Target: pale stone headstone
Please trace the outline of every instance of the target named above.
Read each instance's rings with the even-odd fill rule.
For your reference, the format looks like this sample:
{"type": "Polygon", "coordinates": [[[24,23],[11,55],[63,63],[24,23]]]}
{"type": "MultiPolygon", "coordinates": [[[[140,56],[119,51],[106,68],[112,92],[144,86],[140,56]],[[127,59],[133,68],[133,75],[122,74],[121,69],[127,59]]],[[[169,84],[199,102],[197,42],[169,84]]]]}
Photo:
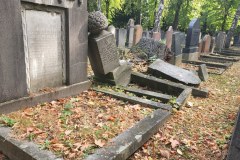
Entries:
{"type": "Polygon", "coordinates": [[[224,32],[219,32],[216,38],[216,49],[217,51],[221,51],[224,47],[226,38],[226,33],[224,32]]]}
{"type": "Polygon", "coordinates": [[[121,29],[117,29],[116,33],[117,45],[118,47],[125,48],[127,36],[127,30],[123,28],[119,28],[121,29]]]}
{"type": "Polygon", "coordinates": [[[173,29],[171,25],[168,29],[168,31],[166,33],[166,46],[170,51],[171,49],[172,43],[173,29]]]}
{"type": "Polygon", "coordinates": [[[203,44],[203,40],[202,39],[199,41],[198,48],[198,52],[201,53],[202,53],[203,44]]]}
{"type": "Polygon", "coordinates": [[[202,50],[203,53],[209,53],[210,51],[211,40],[211,36],[209,35],[205,35],[203,39],[203,43],[202,50]]]}
{"type": "Polygon", "coordinates": [[[130,19],[127,26],[127,41],[126,46],[129,48],[131,48],[133,44],[134,29],[134,20],[132,19],[130,19]]]}
{"type": "Polygon", "coordinates": [[[200,20],[198,19],[194,19],[190,22],[189,26],[186,39],[186,45],[184,49],[183,50],[183,59],[188,60],[197,60],[199,56],[199,53],[197,52],[198,48],[199,39],[201,30],[200,29],[200,20]]]}
{"type": "Polygon", "coordinates": [[[112,25],[110,25],[107,30],[114,35],[115,38],[116,36],[116,28],[112,25]]]}
{"type": "Polygon", "coordinates": [[[134,28],[133,44],[134,45],[135,45],[139,42],[142,37],[143,31],[143,29],[141,25],[136,25],[134,28]]]}

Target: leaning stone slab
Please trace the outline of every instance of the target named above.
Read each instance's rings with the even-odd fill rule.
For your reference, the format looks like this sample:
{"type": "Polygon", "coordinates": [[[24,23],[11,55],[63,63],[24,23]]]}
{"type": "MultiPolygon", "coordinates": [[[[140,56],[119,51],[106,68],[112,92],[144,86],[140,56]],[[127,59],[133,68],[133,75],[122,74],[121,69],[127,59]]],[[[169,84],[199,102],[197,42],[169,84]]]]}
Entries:
{"type": "Polygon", "coordinates": [[[211,62],[197,61],[189,61],[183,60],[183,63],[188,63],[198,65],[205,64],[209,67],[223,68],[226,69],[233,65],[233,63],[228,62],[230,63],[219,63],[211,62]]]}
{"type": "Polygon", "coordinates": [[[62,87],[52,92],[39,94],[35,96],[31,97],[26,97],[15,100],[10,101],[2,103],[0,103],[0,114],[5,114],[19,110],[25,108],[30,107],[36,105],[40,103],[47,102],[61,98],[65,98],[64,97],[76,95],[80,93],[85,90],[86,90],[90,87],[91,83],[90,81],[85,81],[87,82],[84,82],[76,84],[69,86],[62,87]]]}
{"type": "Polygon", "coordinates": [[[130,156],[148,140],[154,135],[170,116],[170,112],[163,110],[159,109],[155,111],[154,111],[152,115],[148,116],[139,122],[131,128],[127,130],[115,138],[105,147],[96,151],[95,154],[91,155],[86,158],[86,160],[122,160],[126,159],[130,156]]]}
{"type": "Polygon", "coordinates": [[[10,137],[11,132],[11,128],[5,127],[0,127],[0,150],[1,152],[12,160],[62,160],[62,158],[57,158],[52,152],[44,150],[39,149],[39,146],[33,143],[34,142],[20,141],[16,140],[10,137]]]}
{"type": "Polygon", "coordinates": [[[165,94],[154,92],[146,90],[139,89],[133,88],[123,88],[124,90],[125,91],[136,94],[136,95],[141,96],[145,96],[149,98],[155,98],[161,100],[162,102],[166,102],[167,103],[172,97],[172,96],[165,94]]]}
{"type": "Polygon", "coordinates": [[[153,76],[145,75],[141,73],[134,72],[131,77],[131,81],[140,85],[147,86],[151,88],[156,89],[165,93],[173,95],[178,96],[187,88],[192,88],[192,95],[198,97],[204,97],[204,98],[208,97],[209,92],[205,89],[200,89],[196,88],[173,82],[172,82],[154,77],[153,76]]]}
{"type": "Polygon", "coordinates": [[[239,133],[240,129],[240,112],[238,112],[238,117],[237,115],[235,126],[232,137],[230,142],[228,151],[227,160],[239,160],[240,158],[240,131],[239,133]]]}
{"type": "Polygon", "coordinates": [[[173,81],[180,82],[186,84],[194,85],[198,85],[202,82],[201,81],[198,76],[194,74],[190,71],[186,70],[176,66],[163,61],[164,60],[157,59],[156,61],[151,64],[148,68],[148,72],[155,76],[156,77],[160,77],[168,79],[173,81]]]}
{"type": "Polygon", "coordinates": [[[120,99],[124,101],[128,101],[128,102],[140,104],[150,108],[157,109],[162,109],[170,111],[172,110],[172,107],[170,105],[157,102],[152,101],[150,100],[137,97],[127,95],[127,94],[115,92],[109,91],[98,89],[94,89],[95,91],[104,93],[105,94],[109,95],[115,98],[120,99]]]}
{"type": "Polygon", "coordinates": [[[207,81],[209,77],[206,64],[201,64],[199,67],[198,74],[201,80],[203,81],[207,81]]]}

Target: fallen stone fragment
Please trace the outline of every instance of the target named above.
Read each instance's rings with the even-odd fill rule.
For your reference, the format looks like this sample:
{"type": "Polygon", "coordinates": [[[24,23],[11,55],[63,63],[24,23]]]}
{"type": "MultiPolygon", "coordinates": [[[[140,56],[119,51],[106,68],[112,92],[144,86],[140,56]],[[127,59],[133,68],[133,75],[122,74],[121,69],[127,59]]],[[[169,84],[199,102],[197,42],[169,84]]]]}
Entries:
{"type": "Polygon", "coordinates": [[[207,81],[209,77],[206,64],[201,64],[199,67],[198,74],[199,78],[203,81],[207,81]]]}

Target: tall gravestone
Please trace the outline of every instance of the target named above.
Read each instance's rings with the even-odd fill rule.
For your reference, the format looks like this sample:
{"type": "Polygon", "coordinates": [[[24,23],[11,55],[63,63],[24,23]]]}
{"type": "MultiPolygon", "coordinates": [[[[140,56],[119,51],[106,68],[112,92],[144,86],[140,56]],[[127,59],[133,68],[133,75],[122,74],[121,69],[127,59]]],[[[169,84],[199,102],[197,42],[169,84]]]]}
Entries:
{"type": "Polygon", "coordinates": [[[182,53],[181,38],[181,33],[179,32],[174,32],[172,36],[172,41],[171,50],[174,54],[174,55],[171,60],[170,63],[176,65],[180,65],[182,62],[182,53]]]}
{"type": "Polygon", "coordinates": [[[95,77],[98,81],[111,83],[117,85],[121,85],[126,86],[130,81],[131,72],[131,68],[127,63],[121,64],[120,64],[118,56],[116,43],[113,34],[110,33],[105,30],[106,29],[108,24],[107,19],[102,13],[98,11],[99,12],[93,12],[89,14],[89,33],[90,31],[89,40],[89,57],[92,68],[94,72],[95,77]]]}
{"type": "Polygon", "coordinates": [[[143,29],[141,25],[135,25],[134,29],[133,44],[134,45],[135,45],[139,42],[142,37],[143,31],[143,29]]]}
{"type": "Polygon", "coordinates": [[[117,46],[121,48],[125,48],[126,41],[127,35],[127,30],[123,28],[118,29],[116,30],[116,34],[117,46]]]}
{"type": "Polygon", "coordinates": [[[10,100],[27,96],[32,93],[48,87],[52,88],[76,84],[82,82],[87,82],[87,51],[88,53],[87,24],[88,15],[87,8],[87,4],[86,0],[81,1],[75,0],[49,1],[43,0],[0,0],[0,48],[1,52],[0,61],[0,102],[4,102],[10,100]]]}
{"type": "Polygon", "coordinates": [[[215,48],[216,42],[215,41],[215,37],[211,37],[211,42],[210,49],[210,53],[213,53],[215,48]]]}
{"type": "Polygon", "coordinates": [[[198,51],[197,53],[199,40],[200,34],[200,20],[198,19],[194,19],[190,22],[189,27],[187,33],[185,49],[184,47],[183,52],[183,59],[188,60],[197,60],[199,56],[199,55],[198,51]]]}
{"type": "Polygon", "coordinates": [[[168,31],[166,33],[166,46],[170,51],[171,49],[172,43],[173,29],[171,25],[168,29],[168,31]]]}
{"type": "Polygon", "coordinates": [[[222,32],[219,32],[216,38],[216,51],[220,51],[224,48],[226,37],[226,33],[221,31],[222,32]]]}
{"type": "Polygon", "coordinates": [[[132,19],[130,19],[127,25],[127,39],[126,46],[129,48],[131,48],[133,44],[134,29],[134,20],[132,19]]]}
{"type": "Polygon", "coordinates": [[[209,35],[205,35],[203,39],[203,43],[202,50],[203,53],[209,53],[210,51],[211,40],[211,36],[209,35]]]}

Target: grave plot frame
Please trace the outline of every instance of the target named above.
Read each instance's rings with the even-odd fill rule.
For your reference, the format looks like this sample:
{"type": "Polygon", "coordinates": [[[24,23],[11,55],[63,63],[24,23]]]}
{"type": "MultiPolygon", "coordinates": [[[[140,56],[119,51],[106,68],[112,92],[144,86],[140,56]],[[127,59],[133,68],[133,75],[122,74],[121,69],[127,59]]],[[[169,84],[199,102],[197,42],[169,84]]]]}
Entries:
{"type": "Polygon", "coordinates": [[[0,46],[1,53],[0,66],[0,90],[2,91],[0,94],[0,113],[9,113],[20,109],[30,107],[42,103],[69,96],[75,95],[89,88],[91,84],[87,77],[87,65],[88,43],[88,23],[87,0],[79,1],[81,0],[61,0],[63,1],[55,0],[48,1],[40,0],[19,0],[15,1],[3,0],[0,3],[0,20],[3,25],[0,31],[2,35],[0,38],[1,45],[0,46]],[[65,67],[63,67],[63,76],[65,80],[61,86],[51,89],[51,91],[47,93],[34,93],[28,92],[29,88],[27,84],[27,68],[24,49],[25,45],[24,40],[23,26],[25,25],[22,19],[22,10],[24,6],[30,9],[47,11],[48,10],[61,13],[61,17],[65,19],[61,24],[57,23],[62,27],[66,41],[62,43],[63,37],[61,37],[61,46],[65,46],[61,49],[65,50],[65,54],[63,59],[65,67]]]}

